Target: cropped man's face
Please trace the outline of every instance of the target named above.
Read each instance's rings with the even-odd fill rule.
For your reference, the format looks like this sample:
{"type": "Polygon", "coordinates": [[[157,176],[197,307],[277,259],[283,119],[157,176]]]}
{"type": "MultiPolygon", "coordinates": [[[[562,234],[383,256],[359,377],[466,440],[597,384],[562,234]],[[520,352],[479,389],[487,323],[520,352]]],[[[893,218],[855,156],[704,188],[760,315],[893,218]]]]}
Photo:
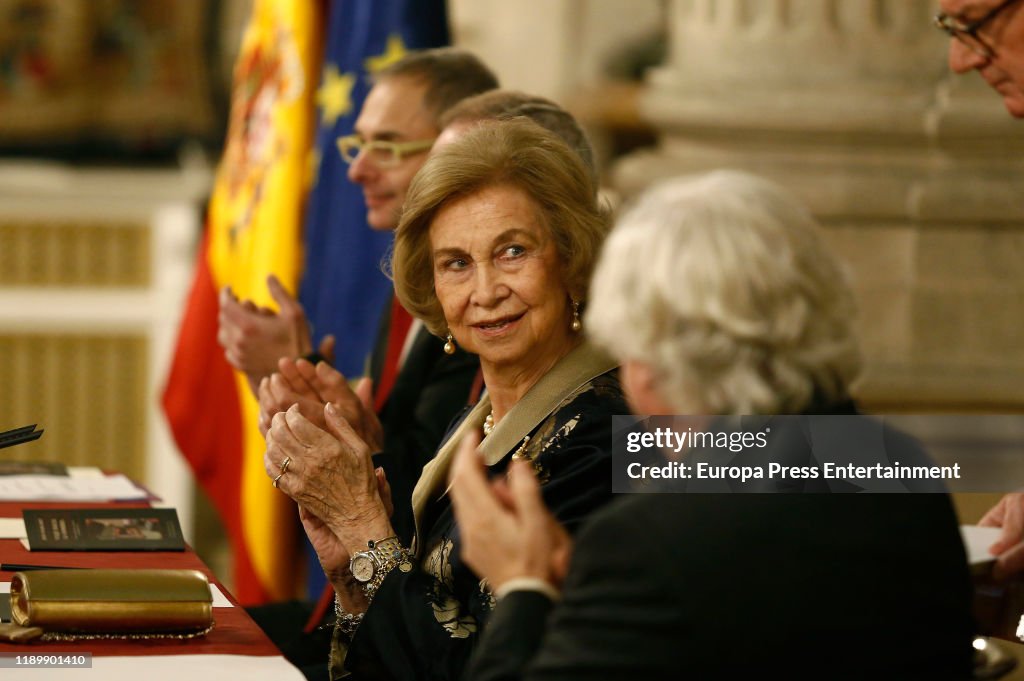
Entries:
{"type": "Polygon", "coordinates": [[[394,157],[385,148],[365,149],[350,163],[348,178],[362,187],[367,209],[367,221],[373,230],[392,230],[396,228],[407,191],[413,177],[426,160],[429,144],[438,134],[435,122],[424,106],[425,84],[405,77],[392,77],[374,85],[368,94],[355,125],[355,132],[365,142],[386,142],[395,143],[426,142],[427,146],[417,151],[394,157]]]}
{"type": "Polygon", "coordinates": [[[950,68],[961,75],[975,69],[989,85],[1000,94],[1009,113],[1015,117],[1024,118],[1024,21],[1023,0],[941,0],[940,5],[942,12],[962,26],[969,26],[982,20],[981,25],[969,35],[951,39],[948,54],[950,68]]]}

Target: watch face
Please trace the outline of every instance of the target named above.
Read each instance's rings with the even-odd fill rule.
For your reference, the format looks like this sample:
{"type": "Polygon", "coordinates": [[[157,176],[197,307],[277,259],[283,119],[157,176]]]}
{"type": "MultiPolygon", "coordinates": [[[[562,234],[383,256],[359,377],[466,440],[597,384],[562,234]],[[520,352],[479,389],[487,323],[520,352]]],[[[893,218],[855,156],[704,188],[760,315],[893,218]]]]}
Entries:
{"type": "Polygon", "coordinates": [[[364,553],[358,553],[351,558],[350,565],[350,569],[355,579],[360,582],[367,582],[373,577],[375,566],[371,556],[364,553]]]}

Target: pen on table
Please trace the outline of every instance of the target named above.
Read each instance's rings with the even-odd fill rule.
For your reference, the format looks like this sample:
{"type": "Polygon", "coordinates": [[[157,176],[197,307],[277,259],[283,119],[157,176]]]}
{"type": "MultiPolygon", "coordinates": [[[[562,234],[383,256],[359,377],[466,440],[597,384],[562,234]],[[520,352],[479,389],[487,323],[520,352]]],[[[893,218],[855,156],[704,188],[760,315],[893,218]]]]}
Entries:
{"type": "Polygon", "coordinates": [[[4,563],[0,563],[0,571],[11,572],[45,570],[74,569],[89,569],[80,567],[64,566],[32,565],[28,564],[4,563]]]}

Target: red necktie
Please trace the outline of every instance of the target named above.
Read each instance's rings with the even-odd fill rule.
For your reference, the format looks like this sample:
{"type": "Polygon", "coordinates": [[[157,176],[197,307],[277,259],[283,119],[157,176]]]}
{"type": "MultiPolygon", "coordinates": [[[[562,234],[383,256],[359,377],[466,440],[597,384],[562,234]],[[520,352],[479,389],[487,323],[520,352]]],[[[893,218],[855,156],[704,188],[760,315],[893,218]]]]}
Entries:
{"type": "Polygon", "coordinates": [[[397,298],[392,298],[391,317],[385,358],[381,374],[379,386],[375,386],[374,407],[375,411],[380,412],[395,383],[399,369],[399,361],[412,321],[412,317],[402,306],[397,298]]]}

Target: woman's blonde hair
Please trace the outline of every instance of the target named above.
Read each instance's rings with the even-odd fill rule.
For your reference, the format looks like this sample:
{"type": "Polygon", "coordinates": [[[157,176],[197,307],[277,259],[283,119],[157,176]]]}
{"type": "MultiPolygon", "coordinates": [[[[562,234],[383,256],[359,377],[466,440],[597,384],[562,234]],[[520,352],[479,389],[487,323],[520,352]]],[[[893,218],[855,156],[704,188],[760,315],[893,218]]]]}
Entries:
{"type": "Polygon", "coordinates": [[[562,280],[570,297],[583,301],[598,252],[608,230],[608,215],[597,204],[590,174],[577,154],[552,133],[529,121],[517,119],[509,121],[485,121],[451,143],[433,152],[411,183],[396,234],[390,267],[397,297],[410,313],[423,320],[429,330],[436,335],[445,336],[447,325],[434,289],[433,266],[429,229],[437,213],[448,203],[494,186],[508,186],[520,189],[536,204],[539,218],[554,240],[562,270],[562,280]]]}
{"type": "Polygon", "coordinates": [[[697,409],[710,414],[797,413],[816,400],[836,401],[847,397],[849,384],[859,373],[861,360],[855,326],[855,305],[845,272],[823,242],[818,224],[802,205],[773,183],[742,172],[718,171],[704,175],[676,178],[651,189],[622,217],[606,243],[594,279],[585,326],[597,342],[616,357],[647,363],[659,377],[658,392],[680,414],[697,409]]]}

